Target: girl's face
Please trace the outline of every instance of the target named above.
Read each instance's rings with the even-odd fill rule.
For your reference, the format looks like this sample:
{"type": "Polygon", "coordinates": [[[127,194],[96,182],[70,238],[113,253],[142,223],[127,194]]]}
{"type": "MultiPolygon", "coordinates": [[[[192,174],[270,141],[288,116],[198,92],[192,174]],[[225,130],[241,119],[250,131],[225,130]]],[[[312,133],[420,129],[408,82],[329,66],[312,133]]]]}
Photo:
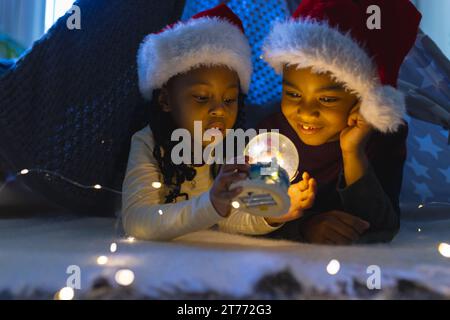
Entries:
{"type": "Polygon", "coordinates": [[[284,115],[301,140],[306,144],[316,146],[329,142],[339,140],[340,133],[347,125],[347,120],[351,110],[355,106],[358,101],[356,95],[350,93],[340,84],[332,79],[329,74],[321,74],[313,73],[310,68],[305,68],[299,69],[295,66],[285,66],[283,74],[283,87],[281,107],[284,115]]]}
{"type": "MultiPolygon", "coordinates": [[[[194,138],[194,121],[202,121],[202,134],[208,129],[218,128],[224,136],[227,129],[232,129],[236,121],[238,110],[239,90],[239,79],[237,73],[228,68],[220,66],[212,67],[200,67],[192,70],[184,74],[178,75],[170,79],[166,86],[162,91],[160,97],[160,103],[163,107],[163,111],[170,112],[175,123],[178,127],[187,129],[194,138]]],[[[204,147],[211,142],[207,141],[202,143],[204,147]]]]}

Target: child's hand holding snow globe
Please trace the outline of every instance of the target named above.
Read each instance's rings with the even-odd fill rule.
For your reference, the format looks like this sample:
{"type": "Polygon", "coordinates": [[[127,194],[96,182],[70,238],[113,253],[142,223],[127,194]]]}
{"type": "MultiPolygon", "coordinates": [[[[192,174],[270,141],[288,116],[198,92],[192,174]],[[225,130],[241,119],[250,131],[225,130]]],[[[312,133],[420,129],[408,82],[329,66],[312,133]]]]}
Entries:
{"type": "Polygon", "coordinates": [[[291,181],[295,179],[298,173],[298,169],[299,159],[297,150],[294,144],[285,136],[276,132],[269,132],[258,135],[251,140],[245,149],[244,154],[248,158],[251,165],[250,171],[248,179],[237,183],[232,187],[243,186],[243,191],[236,199],[238,206],[247,212],[256,215],[264,216],[267,222],[271,224],[281,223],[299,218],[303,214],[303,210],[310,208],[314,201],[316,190],[316,181],[306,173],[303,174],[301,182],[291,185],[291,181]]]}

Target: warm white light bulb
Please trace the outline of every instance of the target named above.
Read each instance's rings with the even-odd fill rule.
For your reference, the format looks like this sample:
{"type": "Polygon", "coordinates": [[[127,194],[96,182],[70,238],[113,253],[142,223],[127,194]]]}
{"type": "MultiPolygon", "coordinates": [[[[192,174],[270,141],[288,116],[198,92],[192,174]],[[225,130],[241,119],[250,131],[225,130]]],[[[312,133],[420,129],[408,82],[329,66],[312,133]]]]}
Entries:
{"type": "Polygon", "coordinates": [[[72,300],[74,297],[74,292],[73,288],[69,287],[65,287],[60,290],[59,291],[56,296],[57,300],[72,300]]]}
{"type": "Polygon", "coordinates": [[[93,187],[96,189],[100,189],[103,187],[99,184],[97,184],[93,187]]]}
{"type": "Polygon", "coordinates": [[[338,260],[334,259],[330,261],[327,266],[327,271],[330,275],[334,275],[338,273],[340,269],[340,264],[338,260]]]}
{"type": "Polygon", "coordinates": [[[118,284],[123,286],[127,286],[131,285],[134,281],[135,276],[134,275],[133,271],[132,271],[128,269],[124,269],[117,271],[115,275],[115,279],[118,284]]]}
{"type": "Polygon", "coordinates": [[[162,183],[160,182],[152,182],[152,187],[156,189],[158,189],[162,187],[162,183]]]}
{"type": "Polygon", "coordinates": [[[110,246],[110,252],[111,252],[113,253],[117,251],[117,245],[116,243],[112,243],[110,246]]]}
{"type": "Polygon", "coordinates": [[[130,237],[127,238],[127,241],[131,243],[135,241],[135,238],[130,236],[130,237]]]}
{"type": "Polygon", "coordinates": [[[447,258],[450,258],[450,245],[447,243],[440,243],[438,247],[438,250],[441,255],[447,258]]]}
{"type": "Polygon", "coordinates": [[[423,203],[422,205],[421,203],[418,207],[419,209],[424,207],[423,203]]]}
{"type": "Polygon", "coordinates": [[[158,211],[159,215],[163,215],[163,211],[161,209],[159,210],[158,211]]]}
{"type": "Polygon", "coordinates": [[[240,203],[237,201],[233,201],[232,203],[232,207],[236,209],[238,209],[240,207],[240,203]]]}
{"type": "Polygon", "coordinates": [[[99,256],[97,259],[97,264],[101,265],[105,265],[108,261],[108,257],[106,256],[99,256]]]}
{"type": "Polygon", "coordinates": [[[28,169],[25,169],[21,170],[20,174],[21,172],[21,175],[25,175],[29,173],[29,170],[28,169]]]}

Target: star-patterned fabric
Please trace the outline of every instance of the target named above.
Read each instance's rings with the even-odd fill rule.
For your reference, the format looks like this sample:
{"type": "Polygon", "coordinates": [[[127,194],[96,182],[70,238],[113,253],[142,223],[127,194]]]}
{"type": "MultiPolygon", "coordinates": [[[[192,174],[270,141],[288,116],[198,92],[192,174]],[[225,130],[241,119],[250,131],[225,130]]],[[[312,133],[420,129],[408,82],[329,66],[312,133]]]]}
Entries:
{"type": "Polygon", "coordinates": [[[407,116],[409,127],[409,134],[407,143],[408,149],[408,154],[406,163],[404,169],[404,175],[400,203],[415,204],[435,202],[450,203],[450,147],[447,143],[448,131],[436,125],[407,116]]]}
{"type": "Polygon", "coordinates": [[[401,202],[409,204],[428,203],[434,202],[438,205],[450,205],[450,148],[449,143],[450,97],[450,63],[429,37],[420,32],[418,36],[414,47],[406,58],[400,73],[400,82],[408,87],[407,93],[413,92],[421,98],[415,102],[407,100],[408,113],[413,116],[406,118],[409,124],[408,149],[407,161],[404,170],[403,188],[401,194],[401,202]],[[427,104],[420,104],[421,99],[428,102],[427,104]]]}

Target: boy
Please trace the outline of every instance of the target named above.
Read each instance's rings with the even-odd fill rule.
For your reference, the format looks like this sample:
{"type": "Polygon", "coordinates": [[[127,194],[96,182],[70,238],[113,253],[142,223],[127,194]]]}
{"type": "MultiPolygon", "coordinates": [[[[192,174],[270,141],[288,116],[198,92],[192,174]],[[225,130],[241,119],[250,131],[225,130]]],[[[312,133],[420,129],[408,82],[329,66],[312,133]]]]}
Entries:
{"type": "Polygon", "coordinates": [[[281,111],[261,123],[258,128],[278,129],[295,143],[300,157],[299,173],[305,172],[317,181],[318,188],[313,207],[296,220],[270,219],[269,223],[285,223],[282,227],[268,236],[315,243],[346,244],[358,241],[390,241],[399,229],[399,196],[406,150],[407,125],[401,120],[405,110],[403,95],[395,88],[400,65],[415,41],[421,15],[408,0],[359,0],[303,0],[289,21],[276,24],[265,42],[264,49],[266,61],[278,72],[283,74],[283,85],[281,111]],[[369,29],[368,14],[376,5],[380,10],[380,28],[369,29]]]}

